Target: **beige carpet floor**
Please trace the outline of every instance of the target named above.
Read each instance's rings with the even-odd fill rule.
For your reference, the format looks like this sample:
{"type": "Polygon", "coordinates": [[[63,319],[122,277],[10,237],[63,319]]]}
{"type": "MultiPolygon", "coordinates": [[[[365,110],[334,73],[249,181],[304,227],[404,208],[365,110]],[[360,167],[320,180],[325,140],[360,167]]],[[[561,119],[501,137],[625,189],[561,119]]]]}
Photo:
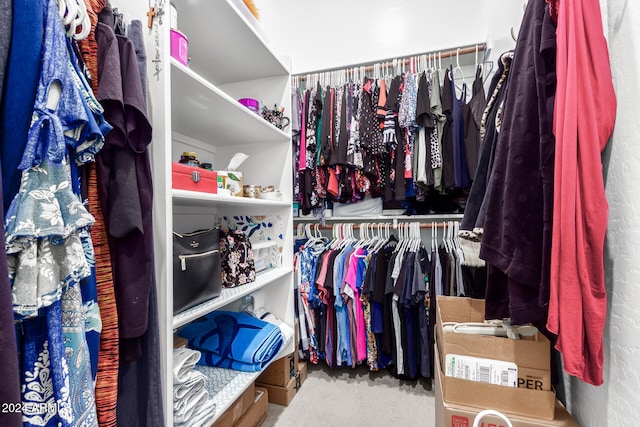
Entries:
{"type": "Polygon", "coordinates": [[[355,369],[345,368],[331,370],[325,365],[308,365],[308,377],[288,407],[270,403],[268,416],[263,427],[315,426],[330,427],[335,426],[362,427],[410,427],[414,426],[429,427],[435,426],[434,401],[434,393],[429,380],[403,381],[392,377],[386,370],[370,373],[366,367],[360,367],[355,369]]]}

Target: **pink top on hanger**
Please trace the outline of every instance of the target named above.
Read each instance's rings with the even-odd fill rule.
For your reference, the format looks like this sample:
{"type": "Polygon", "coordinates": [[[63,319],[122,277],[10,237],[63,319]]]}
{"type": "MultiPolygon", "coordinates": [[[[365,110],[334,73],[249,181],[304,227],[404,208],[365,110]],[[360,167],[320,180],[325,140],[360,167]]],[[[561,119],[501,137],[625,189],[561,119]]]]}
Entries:
{"type": "Polygon", "coordinates": [[[604,37],[599,0],[561,0],[558,5],[557,46],[557,84],[554,115],[554,134],[556,138],[550,296],[547,328],[558,336],[556,347],[562,354],[564,368],[568,373],[596,386],[603,383],[603,332],[606,314],[606,296],[603,253],[608,214],[602,171],[601,155],[613,131],[616,112],[616,100],[612,81],[607,44],[604,37]]]}

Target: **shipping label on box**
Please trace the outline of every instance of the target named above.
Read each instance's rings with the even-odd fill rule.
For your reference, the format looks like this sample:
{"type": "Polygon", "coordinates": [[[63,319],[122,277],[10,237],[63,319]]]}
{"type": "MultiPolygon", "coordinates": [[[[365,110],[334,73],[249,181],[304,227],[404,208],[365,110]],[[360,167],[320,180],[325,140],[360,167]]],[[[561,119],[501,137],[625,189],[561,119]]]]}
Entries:
{"type": "Polygon", "coordinates": [[[511,387],[518,387],[518,369],[516,363],[475,357],[452,354],[446,354],[445,376],[480,382],[488,384],[493,384],[511,387]]]}

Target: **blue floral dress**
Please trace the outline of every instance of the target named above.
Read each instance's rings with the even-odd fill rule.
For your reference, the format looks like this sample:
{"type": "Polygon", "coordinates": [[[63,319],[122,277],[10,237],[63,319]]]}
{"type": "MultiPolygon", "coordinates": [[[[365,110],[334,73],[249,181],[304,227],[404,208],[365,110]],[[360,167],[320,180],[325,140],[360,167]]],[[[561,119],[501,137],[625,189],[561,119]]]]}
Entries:
{"type": "Polygon", "coordinates": [[[95,304],[82,305],[79,282],[91,274],[93,251],[88,229],[95,221],[74,191],[72,168],[93,159],[104,143],[104,135],[111,127],[102,119],[102,110],[73,59],[55,0],[46,0],[44,7],[44,45],[41,71],[32,121],[27,137],[27,143],[19,168],[23,171],[20,190],[10,205],[5,222],[6,244],[15,317],[22,320],[23,336],[22,359],[23,377],[22,381],[23,421],[25,426],[98,426],[89,353],[85,335],[88,326],[99,329],[99,313],[95,304]],[[60,87],[60,98],[54,106],[48,104],[53,84],[60,87]]]}

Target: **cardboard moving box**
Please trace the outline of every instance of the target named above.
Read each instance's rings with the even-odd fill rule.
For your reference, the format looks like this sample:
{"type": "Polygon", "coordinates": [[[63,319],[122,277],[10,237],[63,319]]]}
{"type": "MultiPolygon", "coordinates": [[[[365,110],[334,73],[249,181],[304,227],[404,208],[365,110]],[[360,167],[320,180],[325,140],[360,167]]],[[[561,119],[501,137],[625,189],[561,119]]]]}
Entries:
{"type": "Polygon", "coordinates": [[[301,380],[300,373],[296,371],[296,375],[290,379],[286,387],[268,384],[258,383],[257,386],[268,389],[268,394],[269,402],[285,406],[288,406],[296,394],[301,385],[301,380]]]}
{"type": "Polygon", "coordinates": [[[271,363],[264,372],[260,375],[256,381],[261,384],[268,384],[282,387],[286,387],[291,379],[294,377],[297,370],[297,366],[295,362],[295,357],[296,351],[279,359],[271,363]]]}
{"type": "Polygon", "coordinates": [[[256,390],[255,383],[252,383],[241,395],[213,425],[212,427],[233,427],[245,413],[254,403],[256,395],[256,390]]]}
{"type": "Polygon", "coordinates": [[[265,388],[257,387],[255,389],[255,395],[254,402],[237,422],[233,427],[258,427],[262,425],[266,419],[268,414],[268,392],[265,388]]]}
{"type": "MultiPolygon", "coordinates": [[[[471,427],[477,414],[484,409],[497,409],[496,405],[491,405],[481,408],[476,408],[464,405],[456,405],[446,402],[443,398],[443,380],[445,378],[440,368],[438,351],[435,351],[435,397],[436,427],[471,427]]],[[[507,411],[501,411],[510,421],[514,427],[579,427],[575,421],[560,402],[556,402],[554,406],[555,410],[553,420],[543,420],[538,418],[524,417],[513,414],[507,411]]],[[[486,427],[506,427],[504,421],[496,417],[485,417],[480,425],[486,427]]]]}
{"type": "Polygon", "coordinates": [[[306,361],[302,361],[298,363],[298,370],[300,377],[300,386],[303,385],[306,380],[307,376],[308,376],[307,363],[306,361]]]}
{"type": "Polygon", "coordinates": [[[540,333],[530,339],[515,340],[499,337],[468,334],[444,331],[443,322],[484,322],[484,301],[467,298],[437,296],[436,351],[439,361],[438,368],[444,373],[444,361],[447,354],[454,354],[514,362],[518,368],[518,380],[519,388],[508,387],[443,376],[442,383],[443,400],[449,404],[476,407],[482,409],[490,408],[523,416],[552,420],[555,412],[555,393],[550,390],[550,342],[540,333]]]}

